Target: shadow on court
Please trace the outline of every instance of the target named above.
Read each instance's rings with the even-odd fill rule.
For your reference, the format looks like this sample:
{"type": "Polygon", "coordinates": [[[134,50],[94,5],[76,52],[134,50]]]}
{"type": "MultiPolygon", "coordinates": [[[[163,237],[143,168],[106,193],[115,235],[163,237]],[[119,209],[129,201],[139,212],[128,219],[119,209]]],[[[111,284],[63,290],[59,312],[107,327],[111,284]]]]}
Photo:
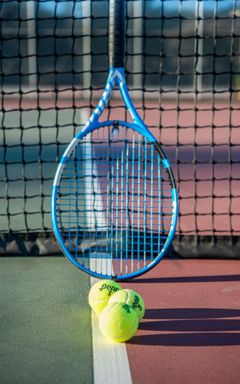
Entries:
{"type": "Polygon", "coordinates": [[[138,335],[130,342],[134,344],[158,345],[179,346],[217,346],[240,345],[240,333],[234,333],[240,331],[240,319],[228,319],[240,316],[240,310],[230,309],[220,309],[216,308],[208,309],[199,308],[183,309],[150,309],[146,311],[145,317],[146,321],[140,324],[139,330],[155,332],[171,332],[166,334],[153,333],[146,335],[138,335]]]}
{"type": "MultiPolygon", "coordinates": [[[[149,284],[154,283],[197,283],[218,282],[233,282],[240,281],[240,275],[238,274],[233,274],[231,275],[223,275],[201,276],[185,276],[163,277],[139,278],[135,280],[138,283],[145,283],[149,284]]],[[[130,284],[132,282],[129,279],[128,283],[130,284]]],[[[132,281],[133,284],[134,282],[134,281],[132,281]]]]}
{"type": "Polygon", "coordinates": [[[183,346],[195,347],[220,346],[233,346],[240,345],[240,333],[204,333],[200,332],[200,333],[162,334],[153,334],[149,335],[137,336],[129,343],[132,344],[139,344],[155,346],[173,346],[178,347],[183,346]]]}
{"type": "MultiPolygon", "coordinates": [[[[174,309],[147,309],[144,318],[147,319],[182,319],[186,320],[191,319],[211,319],[235,317],[240,317],[240,310],[236,309],[202,308],[186,308],[174,309]]],[[[240,320],[238,320],[238,328],[240,331],[240,320]]]]}

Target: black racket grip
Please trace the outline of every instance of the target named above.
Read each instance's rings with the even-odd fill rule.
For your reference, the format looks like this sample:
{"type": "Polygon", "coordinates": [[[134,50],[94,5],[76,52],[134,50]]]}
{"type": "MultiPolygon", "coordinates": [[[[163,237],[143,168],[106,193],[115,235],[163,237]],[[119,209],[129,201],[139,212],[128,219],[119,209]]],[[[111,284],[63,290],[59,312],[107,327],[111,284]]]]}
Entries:
{"type": "Polygon", "coordinates": [[[126,4],[125,0],[109,0],[109,67],[124,67],[125,55],[125,31],[126,25],[125,21],[126,15],[126,4]]]}

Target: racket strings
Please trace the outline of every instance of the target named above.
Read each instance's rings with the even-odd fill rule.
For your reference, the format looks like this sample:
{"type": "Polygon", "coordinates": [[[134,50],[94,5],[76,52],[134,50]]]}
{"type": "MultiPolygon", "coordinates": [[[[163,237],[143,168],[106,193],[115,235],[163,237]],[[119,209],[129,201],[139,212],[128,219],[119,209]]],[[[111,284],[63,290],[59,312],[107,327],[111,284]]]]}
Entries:
{"type": "Polygon", "coordinates": [[[62,237],[68,248],[76,258],[80,258],[82,263],[87,263],[84,253],[92,251],[99,253],[106,253],[120,262],[118,270],[138,268],[157,257],[165,243],[170,229],[173,211],[170,179],[166,170],[163,166],[161,157],[153,144],[149,143],[145,138],[128,128],[119,126],[118,133],[114,132],[112,126],[107,126],[94,131],[83,140],[79,141],[72,153],[62,175],[57,202],[57,215],[62,237]],[[134,259],[138,263],[137,268],[134,259]]]}

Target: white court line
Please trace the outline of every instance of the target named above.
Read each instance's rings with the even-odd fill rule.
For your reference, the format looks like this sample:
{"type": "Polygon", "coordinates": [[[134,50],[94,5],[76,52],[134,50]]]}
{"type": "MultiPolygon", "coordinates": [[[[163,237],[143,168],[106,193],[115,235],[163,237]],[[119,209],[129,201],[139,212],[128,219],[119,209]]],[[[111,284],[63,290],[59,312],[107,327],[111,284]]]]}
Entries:
{"type": "MultiPolygon", "coordinates": [[[[107,340],[101,333],[99,326],[98,318],[96,314],[92,311],[91,317],[92,327],[92,340],[93,356],[94,378],[94,384],[132,384],[132,380],[126,347],[125,343],[115,343],[107,340]]],[[[91,286],[100,280],[95,278],[91,277],[91,286]]]]}
{"type": "MultiPolygon", "coordinates": [[[[98,318],[92,310],[91,316],[92,338],[93,367],[94,377],[94,384],[132,384],[132,381],[127,352],[126,345],[123,343],[114,343],[107,340],[100,332],[98,318]]],[[[106,266],[106,272],[111,270],[112,264],[110,259],[96,258],[97,259],[92,258],[90,261],[91,268],[98,269],[98,263],[102,263],[101,267],[106,266]]],[[[86,152],[87,157],[91,156],[91,144],[86,140],[86,152]]],[[[98,215],[97,219],[102,226],[105,227],[105,217],[99,217],[102,215],[98,215]]],[[[102,201],[98,201],[94,203],[98,205],[97,209],[100,213],[102,210],[102,201]]],[[[88,183],[85,187],[88,192],[88,197],[91,192],[92,184],[88,183]]],[[[80,117],[83,122],[83,117],[87,122],[88,115],[82,111],[80,117]]],[[[91,276],[90,281],[91,286],[100,280],[92,277],[91,276]]],[[[94,189],[97,190],[97,178],[94,179],[94,189]]],[[[87,205],[93,204],[93,199],[88,199],[87,205]]],[[[92,222],[93,218],[91,217],[85,219],[92,222]]],[[[89,166],[89,162],[85,161],[85,167],[89,166]]],[[[94,170],[95,176],[97,171],[95,166],[93,165],[94,170]]],[[[89,167],[87,170],[89,174],[89,167]]]]}

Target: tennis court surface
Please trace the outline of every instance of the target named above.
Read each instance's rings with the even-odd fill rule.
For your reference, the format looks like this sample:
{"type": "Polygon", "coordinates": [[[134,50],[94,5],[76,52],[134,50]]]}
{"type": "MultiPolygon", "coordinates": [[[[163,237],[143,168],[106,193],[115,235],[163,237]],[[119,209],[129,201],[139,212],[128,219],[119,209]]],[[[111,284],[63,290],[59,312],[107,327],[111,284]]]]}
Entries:
{"type": "Polygon", "coordinates": [[[240,310],[239,306],[240,276],[239,262],[232,260],[164,260],[157,267],[147,274],[123,285],[139,292],[145,300],[146,314],[136,335],[126,346],[109,342],[99,333],[96,317],[91,323],[91,315],[87,300],[87,294],[90,284],[89,277],[77,270],[63,258],[57,257],[17,257],[9,258],[0,258],[1,318],[1,340],[0,361],[1,383],[8,383],[145,383],[149,381],[153,383],[199,384],[204,383],[215,384],[225,383],[238,384],[240,373],[240,310]]]}
{"type": "MultiPolygon", "coordinates": [[[[63,257],[53,234],[51,221],[50,202],[53,180],[60,159],[68,144],[84,125],[96,106],[106,81],[108,56],[108,1],[78,0],[74,1],[11,1],[0,2],[1,23],[0,56],[0,288],[0,382],[12,384],[43,383],[143,383],[147,382],[169,384],[239,384],[240,378],[240,164],[240,2],[236,0],[209,1],[167,0],[127,0],[126,75],[130,93],[139,114],[162,146],[172,166],[179,197],[179,211],[176,235],[165,260],[147,274],[122,284],[139,292],[146,302],[146,314],[135,337],[126,344],[109,344],[99,333],[97,321],[87,303],[88,290],[95,280],[77,269],[63,257]]],[[[92,209],[94,219],[104,223],[112,217],[105,212],[106,198],[95,200],[105,181],[101,158],[109,150],[98,142],[94,153],[78,152],[84,164],[79,171],[79,190],[84,197],[81,202],[81,216],[77,217],[79,228],[89,222],[88,211],[92,209]],[[90,186],[81,175],[86,169],[95,182],[90,186]]],[[[143,211],[139,210],[139,227],[134,229],[134,239],[138,238],[139,228],[146,228],[154,215],[157,232],[159,204],[154,205],[145,196],[157,194],[152,186],[157,178],[154,161],[150,164],[149,181],[142,196],[143,211]]],[[[125,210],[131,215],[134,192],[138,188],[137,169],[133,161],[131,193],[129,187],[113,185],[116,201],[126,200],[125,210]]],[[[118,92],[114,92],[112,98],[101,119],[131,121],[118,92]]],[[[136,242],[136,254],[141,255],[142,249],[136,242]]],[[[137,158],[137,149],[132,151],[137,158]]]]}

